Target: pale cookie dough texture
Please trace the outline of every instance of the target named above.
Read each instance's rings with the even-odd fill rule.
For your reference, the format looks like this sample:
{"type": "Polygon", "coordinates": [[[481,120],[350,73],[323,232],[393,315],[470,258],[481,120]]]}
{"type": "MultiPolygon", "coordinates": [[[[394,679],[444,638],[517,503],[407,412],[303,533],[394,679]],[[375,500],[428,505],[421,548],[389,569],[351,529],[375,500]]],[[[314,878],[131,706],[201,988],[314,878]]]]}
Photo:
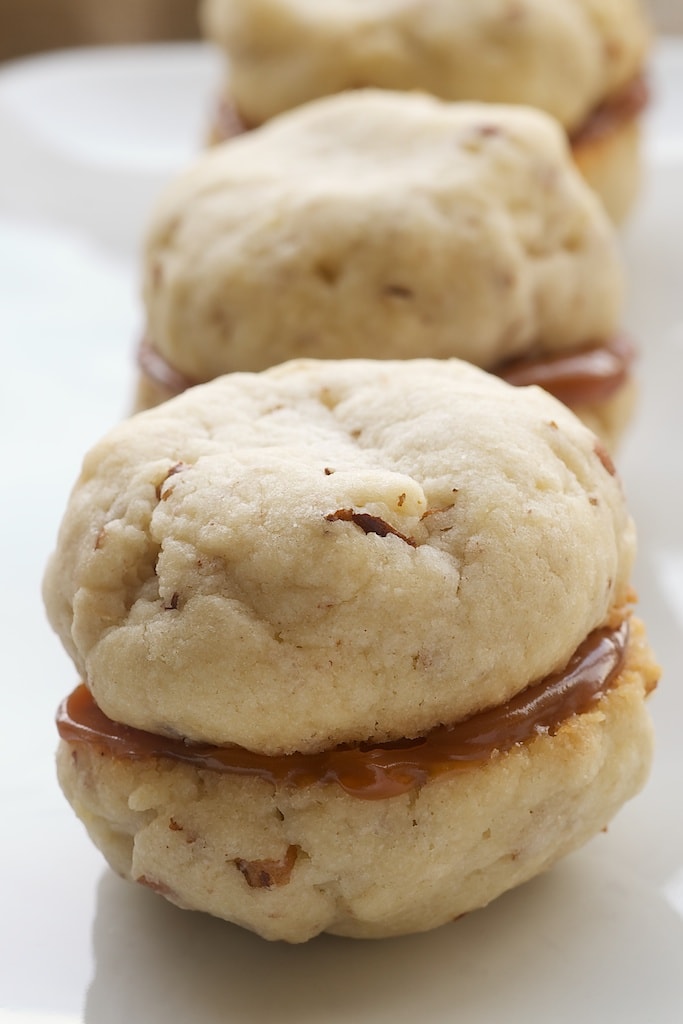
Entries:
{"type": "MultiPolygon", "coordinates": [[[[318,97],[369,86],[402,91],[422,90],[451,101],[471,100],[534,105],[558,119],[570,135],[576,133],[599,106],[621,92],[643,71],[651,38],[643,6],[635,0],[360,0],[337,0],[333,3],[316,0],[203,0],[203,21],[205,33],[228,57],[227,93],[246,124],[253,126],[318,97]]],[[[581,162],[617,218],[623,216],[633,198],[637,177],[637,135],[630,126],[615,134],[614,145],[581,152],[581,162]]]]}
{"type": "MultiPolygon", "coordinates": [[[[265,755],[326,750],[339,744],[412,738],[496,705],[565,664],[591,631],[625,614],[635,547],[634,530],[614,467],[593,434],[567,409],[538,388],[514,388],[461,361],[301,361],[264,372],[226,376],[116,426],[87,456],[69,502],[43,585],[48,616],[101,709],[112,719],[155,733],[218,744],[238,744],[265,755]]],[[[648,655],[642,652],[595,709],[505,755],[397,797],[364,801],[324,782],[293,788],[258,778],[222,775],[167,761],[102,757],[95,748],[62,742],[59,763],[63,789],[115,868],[182,905],[210,911],[273,938],[301,941],[325,929],[348,935],[377,936],[434,927],[529,877],[597,831],[644,782],[650,755],[650,725],[643,703],[648,655]]]]}
{"type": "MultiPolygon", "coordinates": [[[[614,231],[602,208],[571,164],[563,134],[548,116],[526,108],[444,103],[435,98],[369,90],[328,98],[294,112],[202,156],[167,188],[153,213],[146,238],[144,290],[149,341],[168,364],[193,383],[236,370],[260,370],[292,358],[371,358],[459,357],[489,370],[514,356],[566,352],[612,338],[618,332],[622,298],[622,276],[614,231]]],[[[617,435],[629,413],[619,407],[587,411],[605,419],[607,432],[617,435]]],[[[142,386],[137,406],[154,404],[142,386]]]]}

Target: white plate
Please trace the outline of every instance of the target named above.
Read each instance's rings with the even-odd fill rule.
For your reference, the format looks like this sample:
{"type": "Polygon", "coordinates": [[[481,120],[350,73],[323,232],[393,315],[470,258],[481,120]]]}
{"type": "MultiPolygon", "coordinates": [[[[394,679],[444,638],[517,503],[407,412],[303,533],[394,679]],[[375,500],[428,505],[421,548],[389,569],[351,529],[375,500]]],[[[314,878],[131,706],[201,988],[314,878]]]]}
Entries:
{"type": "Polygon", "coordinates": [[[631,285],[625,327],[642,342],[642,403],[619,461],[641,536],[637,578],[643,615],[666,674],[652,703],[659,748],[650,783],[604,834],[552,871],[481,911],[429,935],[361,944],[325,936],[303,947],[274,946],[219,921],[182,911],[110,874],[57,789],[53,766],[55,706],[75,681],[71,665],[44,621],[39,582],[67,496],[85,449],[125,411],[132,381],[132,354],[141,320],[138,293],[138,241],[146,213],[162,182],[191,156],[204,132],[217,70],[215,58],[199,45],[62,54],[9,66],[0,75],[0,333],[3,349],[0,411],[3,442],[0,619],[3,625],[2,785],[0,1020],[20,1024],[133,1021],[148,1024],[257,1024],[261,1022],[391,1024],[464,1020],[467,1024],[618,1021],[622,1024],[679,1024],[683,1019],[683,710],[681,633],[683,628],[683,107],[683,47],[671,41],[660,48],[655,66],[656,103],[648,130],[648,176],[642,201],[623,238],[631,285]]]}

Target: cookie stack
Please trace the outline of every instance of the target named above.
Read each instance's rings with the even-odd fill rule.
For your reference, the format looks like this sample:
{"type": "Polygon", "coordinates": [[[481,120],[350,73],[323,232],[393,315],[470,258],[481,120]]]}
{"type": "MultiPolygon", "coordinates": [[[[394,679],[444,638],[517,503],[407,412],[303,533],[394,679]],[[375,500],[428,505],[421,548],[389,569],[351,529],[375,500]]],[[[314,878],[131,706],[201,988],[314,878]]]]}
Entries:
{"type": "Polygon", "coordinates": [[[301,942],[324,930],[355,937],[379,937],[433,928],[479,906],[544,869],[599,831],[646,780],[653,740],[645,702],[658,671],[631,606],[634,533],[614,467],[594,435],[555,399],[539,389],[514,388],[458,360],[368,361],[295,361],[257,375],[232,373],[117,426],[87,457],[69,505],[44,585],[49,615],[85,682],[60,708],[59,775],[64,792],[115,870],[184,906],[209,911],[273,939],[301,942]]]}
{"type": "MultiPolygon", "coordinates": [[[[633,605],[635,533],[611,454],[633,407],[632,351],[620,328],[622,282],[614,232],[603,206],[576,169],[564,127],[540,110],[416,94],[408,57],[433,53],[433,81],[470,80],[472,61],[446,73],[453,44],[445,13],[474,40],[482,20],[459,3],[338,5],[214,2],[207,9],[237,53],[231,90],[242,118],[268,122],[211,149],[161,195],[149,227],[145,252],[146,335],[139,354],[138,413],[116,427],[85,456],[43,583],[48,616],[74,663],[80,683],[59,709],[59,778],[66,796],[115,871],[184,907],[204,910],[270,938],[302,943],[321,932],[373,938],[434,929],[537,874],[596,834],[647,780],[653,734],[646,704],[660,673],[633,605]],[[339,74],[305,96],[335,32],[339,41],[339,74]],[[295,109],[281,114],[262,100],[270,92],[295,109]],[[418,6],[425,20],[418,48],[413,28],[418,6]],[[366,89],[365,66],[382,78],[366,89]]],[[[613,39],[612,74],[590,79],[611,94],[630,74],[637,45],[616,47],[609,17],[588,19],[584,3],[491,3],[525,55],[541,24],[561,37],[568,68],[602,68],[592,49],[572,65],[577,10],[584,13],[582,39],[613,39]]],[[[526,101],[538,74],[512,76],[491,22],[486,40],[501,52],[485,77],[516,82],[526,101]]]]}

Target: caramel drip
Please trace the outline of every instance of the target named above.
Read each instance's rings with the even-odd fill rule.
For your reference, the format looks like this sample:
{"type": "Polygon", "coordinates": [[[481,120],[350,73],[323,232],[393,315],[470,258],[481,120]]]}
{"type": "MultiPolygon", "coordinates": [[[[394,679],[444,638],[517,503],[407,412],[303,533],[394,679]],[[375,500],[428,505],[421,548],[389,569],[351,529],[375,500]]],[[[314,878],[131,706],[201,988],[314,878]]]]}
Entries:
{"type": "Polygon", "coordinates": [[[137,358],[138,367],[145,377],[170,395],[175,396],[202,382],[190,378],[174,368],[150,341],[148,338],[144,338],[138,347],[137,358]]]}
{"type": "Polygon", "coordinates": [[[605,628],[593,631],[572,656],[565,669],[535,683],[503,705],[486,710],[456,724],[436,727],[423,737],[390,743],[345,745],[315,754],[262,755],[241,747],[198,744],[146,732],[113,722],[99,708],[83,683],[60,705],[56,721],[61,739],[73,744],[89,744],[110,756],[137,761],[152,758],[163,758],[192,765],[202,770],[259,777],[274,784],[302,787],[318,783],[335,783],[352,796],[365,799],[382,799],[408,792],[445,773],[485,763],[496,753],[503,754],[545,732],[553,735],[569,717],[587,711],[615,681],[623,665],[629,634],[627,620],[616,629],[605,628]]]}
{"type": "MultiPolygon", "coordinates": [[[[517,386],[537,384],[570,407],[597,402],[608,398],[620,388],[628,378],[635,353],[631,344],[621,336],[605,342],[566,352],[543,355],[524,356],[489,368],[489,372],[517,386]]],[[[138,361],[139,368],[146,377],[170,395],[176,395],[201,382],[186,377],[169,364],[147,338],[139,346],[138,361]]]]}
{"type": "Polygon", "coordinates": [[[626,84],[617,92],[597,106],[577,129],[569,135],[572,148],[578,148],[584,144],[589,144],[603,139],[637,117],[648,105],[650,93],[647,81],[644,75],[640,74],[626,84]]]}
{"type": "Polygon", "coordinates": [[[216,105],[209,141],[210,145],[220,144],[254,129],[255,125],[249,125],[239,111],[233,100],[226,95],[222,95],[216,105]]]}
{"type": "Polygon", "coordinates": [[[634,348],[626,338],[618,336],[605,343],[569,352],[561,352],[542,358],[526,356],[510,361],[492,371],[502,379],[515,386],[538,385],[558,399],[570,408],[605,401],[627,382],[635,355],[634,348]]]}

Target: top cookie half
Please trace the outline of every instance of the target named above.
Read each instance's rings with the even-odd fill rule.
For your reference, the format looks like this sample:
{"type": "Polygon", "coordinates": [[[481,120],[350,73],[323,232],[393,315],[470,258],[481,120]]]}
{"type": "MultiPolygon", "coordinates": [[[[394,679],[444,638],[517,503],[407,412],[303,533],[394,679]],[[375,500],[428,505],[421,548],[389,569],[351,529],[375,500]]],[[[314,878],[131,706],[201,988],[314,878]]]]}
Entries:
{"type": "Polygon", "coordinates": [[[263,372],[225,376],[120,424],[89,453],[70,500],[44,584],[49,617],[102,710],[111,718],[150,731],[217,743],[236,743],[266,754],[327,749],[340,742],[411,737],[499,703],[564,665],[590,632],[620,616],[629,599],[635,533],[614,468],[592,433],[562,405],[538,388],[514,388],[460,361],[301,361],[263,372]]]}

